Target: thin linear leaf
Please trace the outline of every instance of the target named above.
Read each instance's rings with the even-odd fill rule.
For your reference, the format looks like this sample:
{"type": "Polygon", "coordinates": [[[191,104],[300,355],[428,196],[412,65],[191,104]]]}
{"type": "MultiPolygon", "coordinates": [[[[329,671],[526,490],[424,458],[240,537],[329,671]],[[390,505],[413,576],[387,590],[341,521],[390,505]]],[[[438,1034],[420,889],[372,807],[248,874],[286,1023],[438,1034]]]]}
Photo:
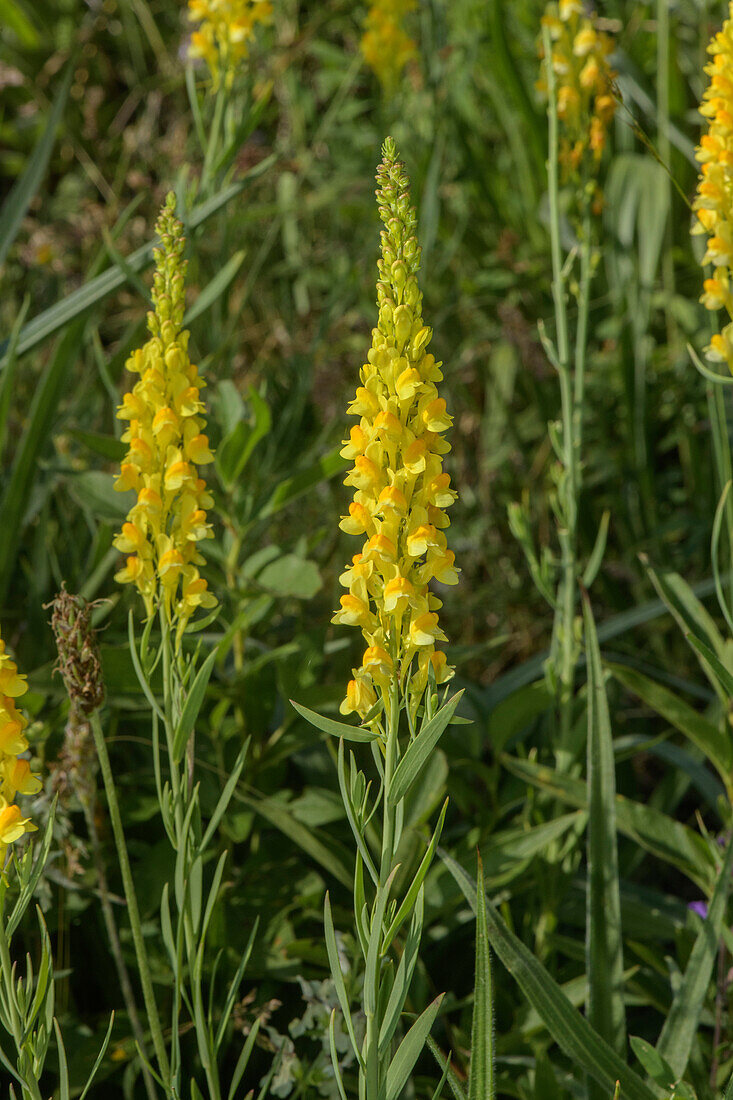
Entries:
{"type": "Polygon", "coordinates": [[[316,728],[333,736],[356,742],[371,742],[379,739],[380,735],[377,731],[370,730],[350,725],[346,723],[327,718],[291,699],[291,704],[296,711],[312,725],[316,728]]]}
{"type": "Polygon", "coordinates": [[[455,1100],[468,1100],[465,1090],[450,1062],[450,1054],[446,1059],[433,1039],[429,1035],[427,1041],[427,1045],[433,1055],[445,1074],[447,1069],[447,1080],[453,1094],[455,1100]]]}
{"type": "Polygon", "coordinates": [[[441,993],[424,1011],[412,1026],[403,1039],[387,1071],[386,1080],[385,1100],[398,1100],[400,1095],[425,1044],[445,995],[441,993]]]}
{"type": "Polygon", "coordinates": [[[177,763],[181,760],[187,743],[192,733],[201,708],[218,653],[218,647],[213,647],[206,659],[199,669],[190,690],[187,695],[179,721],[174,733],[172,751],[173,762],[177,763]]]}
{"type": "Polygon", "coordinates": [[[490,954],[486,909],[486,894],[482,863],[479,853],[478,860],[474,1004],[472,1021],[470,1065],[468,1087],[468,1100],[494,1100],[495,1093],[494,1070],[494,1042],[493,997],[490,954]]]}
{"type": "Polygon", "coordinates": [[[432,863],[441,835],[449,801],[447,797],[443,805],[439,819],[432,836],[431,840],[413,880],[385,936],[382,951],[383,955],[392,940],[403,923],[411,913],[419,892],[423,884],[432,863]]]}
{"type": "Polygon", "coordinates": [[[29,206],[41,183],[47,167],[55,141],[57,128],[63,113],[71,82],[74,66],[73,61],[67,64],[66,72],[56,95],[50,115],[42,136],[35,146],[24,172],[16,181],[0,210],[0,267],[2,267],[9,249],[16,237],[29,206]]]}
{"type": "Polygon", "coordinates": [[[590,601],[583,592],[583,609],[588,679],[587,720],[588,724],[587,769],[589,815],[588,828],[588,887],[586,949],[586,969],[589,984],[588,1003],[588,1019],[597,1032],[623,1057],[626,1049],[622,936],[615,806],[616,792],[613,742],[599,646],[590,601]]]}
{"type": "Polygon", "coordinates": [[[92,1084],[97,1072],[106,1052],[111,1037],[115,1016],[114,1010],[110,1016],[110,1020],[104,1040],[89,1074],[85,1085],[78,1099],[83,1100],[92,1084]]]}
{"type": "Polygon", "coordinates": [[[339,1066],[335,1038],[335,1007],[331,1014],[329,1024],[329,1046],[334,1075],[339,1093],[340,1100],[347,1100],[339,1066]]]}
{"type": "Polygon", "coordinates": [[[352,885],[352,876],[332,847],[326,846],[315,833],[292,815],[283,804],[274,799],[240,794],[238,798],[245,802],[300,847],[343,885],[350,889],[352,885]]]}
{"type": "Polygon", "coordinates": [[[363,1003],[365,1015],[372,1017],[376,1016],[377,1004],[378,976],[379,972],[384,917],[389,898],[391,887],[400,865],[396,864],[386,881],[378,887],[369,925],[369,940],[364,971],[363,996],[363,1003]]]}
{"type": "MultiPolygon", "coordinates": [[[[526,946],[512,932],[487,897],[486,902],[487,926],[491,947],[518,983],[528,1001],[536,1009],[553,1038],[572,1061],[611,1093],[617,1081],[621,1082],[624,1100],[655,1100],[655,1095],[635,1072],[629,1069],[610,1046],[594,1030],[589,1023],[570,1003],[547,971],[526,946]]],[[[461,888],[471,908],[476,912],[477,886],[461,866],[446,853],[440,851],[441,857],[461,888]]]]}
{"type": "Polygon", "coordinates": [[[57,1019],[54,1015],[53,1020],[53,1025],[56,1036],[59,1068],[59,1100],[70,1100],[70,1092],[67,1057],[60,1027],[57,1019]]]}
{"type": "Polygon", "coordinates": [[[715,889],[710,904],[707,917],[693,947],[681,985],[677,991],[671,1008],[665,1020],[656,1048],[657,1052],[669,1063],[678,1078],[685,1072],[692,1049],[716,959],[726,907],[733,864],[733,838],[728,845],[715,889]]]}
{"type": "MultiPolygon", "coordinates": [[[[690,828],[651,807],[616,794],[616,817],[618,830],[628,836],[654,855],[674,865],[708,894],[712,893],[717,876],[715,861],[707,842],[690,828]]],[[[504,755],[500,759],[512,773],[570,804],[587,810],[587,789],[584,781],[561,774],[554,770],[529,760],[521,760],[504,755]]]]}
{"type": "Polygon", "coordinates": [[[224,266],[199,294],[184,316],[183,323],[186,327],[206,311],[226,290],[237,274],[245,258],[246,252],[241,250],[234,253],[224,266]]]}
{"type": "Polygon", "coordinates": [[[424,890],[421,889],[418,894],[410,926],[399,961],[394,981],[387,1005],[383,1013],[379,1036],[378,1050],[380,1058],[384,1055],[393,1037],[400,1019],[409,990],[418,956],[424,920],[424,890]]]}
{"type": "MultiPolygon", "coordinates": [[[[721,687],[729,699],[733,699],[733,676],[708,646],[692,634],[688,634],[687,638],[690,643],[705,659],[709,664],[719,681],[721,687]]],[[[731,753],[733,756],[733,749],[731,753]]]]}
{"type": "Polygon", "coordinates": [[[324,906],[324,924],[327,953],[333,980],[345,1024],[352,1046],[355,1055],[360,1064],[363,1062],[359,1043],[357,1041],[354,1029],[340,961],[332,917],[329,892],[326,891],[324,906]]]}
{"type": "Polygon", "coordinates": [[[432,752],[450,721],[464,693],[462,688],[446,703],[420,731],[415,739],[410,743],[396,769],[387,796],[391,805],[395,806],[405,797],[411,786],[426,764],[432,752]]]}
{"type": "Polygon", "coordinates": [[[235,764],[218,800],[208,824],[200,846],[201,852],[206,849],[214,834],[228,806],[238,782],[245,763],[250,741],[249,736],[241,747],[235,764]]]}
{"type": "MultiPolygon", "coordinates": [[[[718,772],[725,785],[729,785],[732,760],[731,740],[721,730],[673,692],[628,666],[609,664],[609,668],[615,678],[625,687],[640,698],[697,746],[718,772]]],[[[717,660],[711,650],[706,650],[711,657],[717,660]]],[[[697,647],[701,644],[694,642],[690,642],[697,647]]]]}

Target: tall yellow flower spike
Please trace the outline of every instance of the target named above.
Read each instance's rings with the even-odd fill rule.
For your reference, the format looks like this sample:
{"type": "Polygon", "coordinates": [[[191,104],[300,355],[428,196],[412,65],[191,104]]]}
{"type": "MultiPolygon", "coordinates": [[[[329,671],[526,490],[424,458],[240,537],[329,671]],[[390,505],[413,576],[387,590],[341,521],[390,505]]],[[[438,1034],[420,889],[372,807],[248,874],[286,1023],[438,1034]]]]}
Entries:
{"type": "Polygon", "coordinates": [[[154,311],[147,315],[151,337],[143,348],[132,353],[127,362],[128,371],[141,376],[119,407],[117,417],[130,423],[122,438],[129,448],[114,487],[120,491],[135,490],[137,499],[113,544],[127,556],[125,567],[115,575],[118,582],[135,584],[143,598],[148,616],[161,604],[170,623],[176,625],[178,643],[191,615],[198,607],[209,608],[217,605],[197,567],[205,561],[198,551],[198,542],[213,536],[206,512],[214,503],[196,467],[213,461],[205,428],[201,390],[205,385],[188,355],[189,332],[182,329],[185,301],[185,240],[180,222],[175,218],[175,196],[170,193],[155,226],[162,246],[154,251],[156,266],[152,296],[154,311]]]}
{"type": "MultiPolygon", "coordinates": [[[[613,40],[597,28],[595,15],[586,15],[581,0],[560,0],[548,4],[541,23],[549,29],[552,45],[551,61],[556,82],[558,115],[562,128],[559,157],[566,179],[577,174],[585,158],[589,157],[591,164],[597,164],[605,146],[608,128],[617,108],[612,86],[616,76],[608,61],[613,48],[613,40]]],[[[537,87],[545,96],[549,88],[544,70],[537,87]]],[[[544,50],[540,44],[540,55],[545,67],[544,50]]]]}
{"type": "Polygon", "coordinates": [[[6,653],[4,642],[0,636],[0,871],[4,865],[8,846],[25,834],[36,829],[14,801],[17,794],[28,795],[37,793],[42,787],[40,779],[32,774],[27,760],[18,757],[29,748],[24,732],[27,726],[27,720],[16,707],[15,700],[25,694],[28,689],[25,676],[18,673],[17,666],[6,653]]]}
{"type": "Polygon", "coordinates": [[[201,24],[192,34],[188,53],[191,58],[203,58],[211,73],[214,89],[218,88],[223,78],[225,85],[231,87],[238,64],[248,56],[250,42],[255,35],[257,24],[269,22],[272,16],[273,8],[270,0],[188,0],[188,20],[201,24]]]}
{"type": "MultiPolygon", "coordinates": [[[[704,281],[704,292],[700,300],[711,312],[724,308],[733,321],[733,297],[731,293],[731,269],[733,265],[733,3],[730,3],[728,18],[707,47],[713,59],[704,70],[710,77],[710,83],[704,94],[700,112],[708,122],[708,130],[702,137],[695,154],[702,169],[693,206],[698,218],[692,232],[709,236],[702,263],[714,265],[714,275],[704,281]]],[[[729,323],[711,339],[705,355],[712,361],[725,362],[733,374],[733,323],[729,323]]]]}
{"type": "Polygon", "coordinates": [[[426,688],[431,666],[438,684],[447,681],[454,673],[434,643],[447,640],[437,621],[441,600],[428,588],[431,580],[454,585],[458,580],[453,551],[448,550],[444,529],[450,525],[445,511],[457,498],[443,469],[443,457],[451,448],[442,435],[453,422],[435,385],[443,378],[440,365],[427,350],[432,332],[422,321],[422,297],[417,280],[421,251],[417,243],[415,209],[410,206],[409,179],[397,156],[394,140],[387,138],[382,149],[383,158],[377,172],[379,211],[383,224],[377,288],[379,315],[367,361],[360,370],[361,383],[347,411],[359,418],[340,454],[354,463],[344,483],[354,488],[354,499],[339,526],[346,532],[366,539],[340,579],[347,591],[332,622],[360,627],[367,645],[361,666],[355,670],[340,711],[365,716],[396,675],[409,694],[413,715],[426,688]]]}
{"type": "Polygon", "coordinates": [[[366,62],[377,76],[385,91],[391,93],[396,86],[407,62],[416,55],[416,44],[406,33],[402,24],[403,17],[416,8],[415,0],[374,0],[369,9],[364,24],[364,32],[361,42],[361,51],[366,62]]]}

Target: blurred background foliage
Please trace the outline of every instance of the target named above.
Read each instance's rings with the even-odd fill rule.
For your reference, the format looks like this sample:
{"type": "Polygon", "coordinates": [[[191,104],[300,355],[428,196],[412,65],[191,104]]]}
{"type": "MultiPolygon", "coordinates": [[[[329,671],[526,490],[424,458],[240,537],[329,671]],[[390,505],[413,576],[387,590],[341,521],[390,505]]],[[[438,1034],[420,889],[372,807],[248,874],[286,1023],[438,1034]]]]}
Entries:
{"type": "MultiPolygon", "coordinates": [[[[422,0],[405,22],[418,47],[394,93],[387,97],[359,54],[365,5],[349,0],[275,0],[272,24],[259,36],[241,78],[244,110],[231,179],[245,184],[194,225],[201,156],[186,80],[187,12],[176,0],[0,0],[0,178],[4,193],[39,164],[19,230],[0,269],[0,615],[5,636],[31,677],[34,744],[48,774],[45,799],[61,791],[55,850],[42,893],[55,946],[67,1046],[81,1066],[117,1004],[83,818],[66,775],[63,750],[65,706],[44,607],[63,583],[97,602],[108,697],[106,723],[140,892],[152,921],[170,868],[155,798],[145,708],[126,648],[129,596],[111,580],[119,557],[110,544],[127,502],[111,493],[111,475],[123,449],[114,410],[124,389],[126,354],[142,341],[149,283],[144,258],[127,262],[149,241],[157,209],[170,187],[187,203],[191,347],[208,385],[217,514],[207,573],[224,606],[210,637],[225,635],[198,755],[211,780],[202,797],[212,805],[245,734],[252,738],[247,768],[221,837],[234,851],[216,937],[223,950],[244,948],[256,915],[261,919],[245,998],[235,1008],[235,1025],[245,1033],[259,1014],[266,1020],[249,1088],[287,1041],[273,1096],[334,1096],[322,1035],[334,999],[322,939],[322,894],[347,907],[351,872],[331,746],[317,740],[287,702],[336,705],[357,655],[355,641],[329,624],[340,573],[354,549],[336,525],[347,504],[337,449],[373,321],[378,230],[372,179],[383,136],[392,132],[412,177],[423,251],[424,310],[455,422],[449,468],[460,495],[449,536],[463,575],[441,613],[474,725],[449,729],[410,817],[415,842],[447,792],[451,799],[443,844],[467,868],[481,845],[491,897],[576,1003],[583,1004],[583,804],[560,805],[500,753],[541,762],[551,746],[552,724],[540,668],[552,625],[507,524],[507,504],[527,498],[540,546],[552,541],[550,421],[558,415],[557,383],[538,338],[538,320],[553,330],[545,175],[546,119],[535,89],[540,2],[526,0],[422,0]]],[[[591,314],[581,541],[589,554],[602,514],[610,511],[609,547],[592,595],[606,656],[681,691],[698,708],[714,699],[671,616],[665,613],[644,564],[679,573],[710,596],[709,538],[717,500],[706,388],[686,350],[708,342],[698,257],[689,236],[705,46],[724,13],[722,3],[612,0],[599,6],[603,26],[615,37],[620,106],[606,161],[591,314]]],[[[620,851],[632,1031],[653,1039],[670,999],[669,948],[685,959],[698,924],[685,904],[699,895],[680,857],[622,837],[620,851]]],[[[696,828],[697,814],[716,830],[717,784],[665,722],[612,684],[619,791],[696,828]]],[[[445,987],[451,992],[435,1038],[465,1068],[473,969],[473,924],[451,875],[438,865],[428,882],[428,938],[414,995],[418,1005],[445,987]]],[[[496,989],[500,1095],[546,1098],[574,1091],[568,1065],[502,970],[496,989]]],[[[142,1096],[123,1011],[93,1097],[142,1096]]],[[[711,1044],[703,1035],[692,1070],[702,1099],[711,1044]]],[[[426,1097],[436,1071],[426,1055],[413,1088],[426,1097]]],[[[116,891],[111,839],[100,804],[100,826],[116,891]]],[[[207,124],[206,69],[193,68],[207,124]]]]}

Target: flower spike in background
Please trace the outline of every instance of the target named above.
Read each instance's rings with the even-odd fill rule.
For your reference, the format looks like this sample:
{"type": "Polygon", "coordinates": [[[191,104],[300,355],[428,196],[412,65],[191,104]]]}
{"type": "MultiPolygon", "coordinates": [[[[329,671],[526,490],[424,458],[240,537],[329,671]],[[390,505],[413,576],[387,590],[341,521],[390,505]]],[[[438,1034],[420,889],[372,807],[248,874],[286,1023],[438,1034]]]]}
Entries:
{"type": "Polygon", "coordinates": [[[710,79],[699,111],[708,122],[708,130],[701,138],[696,154],[701,170],[693,208],[698,218],[692,233],[708,235],[707,246],[702,263],[713,265],[714,274],[704,282],[704,292],[700,300],[709,311],[725,309],[731,322],[713,336],[705,352],[710,361],[726,363],[733,374],[733,297],[731,293],[731,270],[733,266],[733,200],[731,196],[733,171],[733,3],[730,3],[728,18],[707,47],[713,60],[704,68],[710,79]]]}
{"type": "Polygon", "coordinates": [[[32,774],[28,760],[22,757],[29,747],[24,731],[28,725],[27,720],[16,707],[15,700],[23,696],[28,690],[26,677],[18,672],[17,666],[6,653],[4,641],[0,637],[0,870],[4,867],[8,846],[28,832],[35,831],[36,827],[22,812],[15,800],[17,794],[30,795],[38,792],[42,785],[40,779],[32,774]]]}
{"type": "Polygon", "coordinates": [[[365,61],[377,76],[386,93],[391,94],[398,84],[405,66],[417,53],[416,44],[405,31],[403,25],[404,16],[416,8],[415,0],[373,0],[364,22],[364,31],[361,42],[361,51],[365,61]]]}
{"type": "Polygon", "coordinates": [[[154,250],[156,268],[152,297],[154,310],[147,315],[151,339],[128,358],[127,369],[140,376],[131,392],[126,394],[117,416],[130,424],[122,438],[129,448],[114,488],[120,491],[134,490],[138,498],[114,543],[127,556],[125,567],[115,575],[118,582],[135,584],[143,598],[148,616],[161,605],[170,625],[176,625],[178,642],[190,618],[198,607],[211,608],[217,605],[197,567],[205,561],[197,549],[199,541],[213,536],[206,512],[214,504],[197,467],[214,461],[206,435],[201,392],[204,384],[188,354],[189,332],[181,328],[185,306],[185,280],[184,239],[181,224],[174,216],[175,197],[169,193],[156,226],[162,246],[154,250]]]}
{"type": "Polygon", "coordinates": [[[211,73],[214,89],[218,88],[222,80],[227,87],[231,86],[239,63],[248,56],[249,44],[253,37],[258,23],[267,23],[271,20],[273,7],[270,0],[189,0],[188,7],[189,20],[201,24],[191,37],[189,52],[190,58],[203,58],[211,73]]]}
{"type": "Polygon", "coordinates": [[[356,669],[340,711],[365,716],[396,672],[415,715],[432,669],[438,684],[447,681],[454,674],[436,643],[447,640],[438,623],[439,598],[428,588],[431,580],[454,585],[458,580],[453,551],[448,549],[444,531],[450,524],[446,511],[457,497],[443,468],[443,457],[451,448],[442,435],[453,421],[435,385],[442,379],[441,365],[427,349],[432,335],[422,318],[422,298],[417,279],[420,257],[414,208],[410,205],[409,180],[396,155],[394,140],[387,138],[377,175],[379,210],[384,225],[377,287],[379,316],[366,362],[361,369],[361,383],[348,411],[359,418],[340,454],[354,463],[344,483],[354,488],[354,499],[340,525],[347,533],[363,536],[364,544],[340,579],[348,591],[332,621],[360,627],[367,645],[360,669],[356,669]]]}
{"type": "MultiPolygon", "coordinates": [[[[551,59],[557,91],[557,110],[562,129],[559,157],[565,178],[573,178],[579,175],[584,161],[589,161],[591,166],[599,163],[605,145],[608,128],[616,109],[614,82],[616,74],[607,60],[613,49],[613,39],[598,29],[596,14],[588,16],[580,0],[562,0],[548,4],[542,23],[549,31],[552,44],[551,59]]],[[[543,72],[537,89],[546,95],[548,90],[547,73],[543,72]]]]}

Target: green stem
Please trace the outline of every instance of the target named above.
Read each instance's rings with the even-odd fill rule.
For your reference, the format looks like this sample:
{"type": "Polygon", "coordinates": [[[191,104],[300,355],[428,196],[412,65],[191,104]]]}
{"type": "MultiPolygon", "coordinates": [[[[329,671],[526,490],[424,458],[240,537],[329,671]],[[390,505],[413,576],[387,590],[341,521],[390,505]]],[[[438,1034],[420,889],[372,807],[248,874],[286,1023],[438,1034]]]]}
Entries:
{"type": "Polygon", "coordinates": [[[209,182],[215,155],[218,150],[220,133],[226,97],[223,84],[218,89],[215,97],[214,112],[202,171],[199,197],[205,199],[207,195],[209,182]]]}
{"type": "Polygon", "coordinates": [[[89,716],[105,788],[113,833],[120,867],[130,923],[143,992],[144,1001],[153,1043],[162,1077],[166,1082],[170,1079],[170,1069],[154,992],[149,962],[143,935],[135,886],[129,861],[117,796],[110,761],[98,711],[94,712],[89,716]]]}
{"type": "MultiPolygon", "coordinates": [[[[0,935],[0,971],[5,985],[6,999],[11,1016],[12,1034],[18,1058],[18,1070],[22,1072],[24,1083],[22,1090],[23,1100],[42,1100],[39,1081],[31,1066],[31,1058],[28,1051],[23,1051],[23,1042],[24,1022],[18,1010],[14,995],[13,982],[13,972],[8,940],[4,930],[0,935]],[[21,1065],[21,1056],[23,1061],[29,1064],[21,1065]]],[[[4,918],[0,912],[0,919],[4,918]]]]}

